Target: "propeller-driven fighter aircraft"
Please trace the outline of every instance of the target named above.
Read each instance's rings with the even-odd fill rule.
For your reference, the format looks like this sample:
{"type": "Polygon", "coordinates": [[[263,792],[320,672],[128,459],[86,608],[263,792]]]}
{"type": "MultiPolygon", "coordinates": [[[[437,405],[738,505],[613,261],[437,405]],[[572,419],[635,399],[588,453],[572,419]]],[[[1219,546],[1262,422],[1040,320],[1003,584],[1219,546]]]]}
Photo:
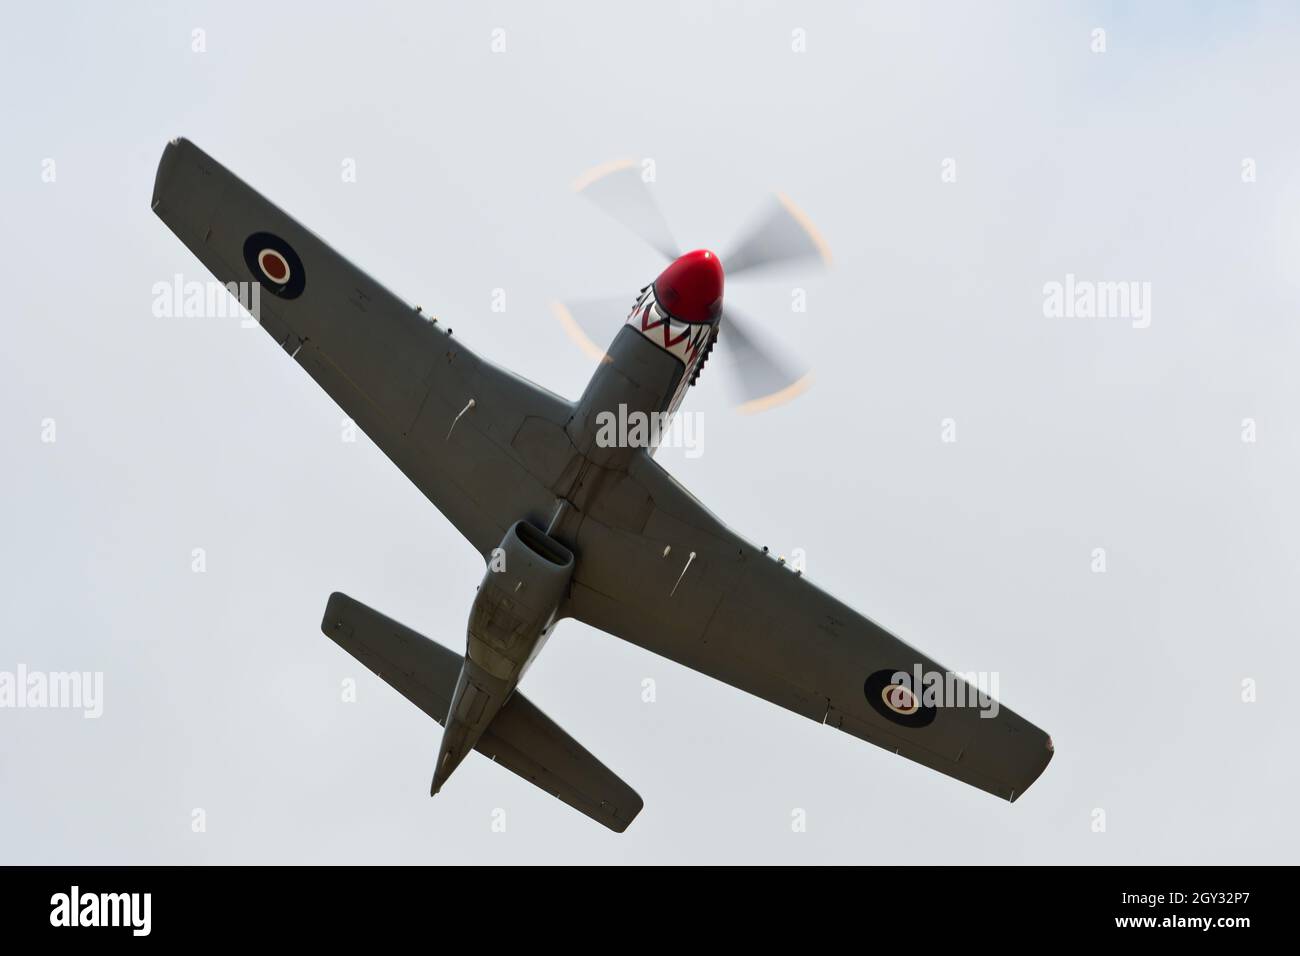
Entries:
{"type": "Polygon", "coordinates": [[[824,254],[824,245],[789,202],[780,202],[723,258],[705,249],[681,254],[634,168],[617,164],[594,172],[580,189],[671,260],[652,282],[614,313],[558,306],[560,318],[581,338],[625,316],[580,400],[569,402],[482,359],[438,322],[399,299],[189,141],[178,139],[166,146],[157,173],[151,208],[212,273],[224,283],[259,284],[258,319],[277,344],[313,378],[482,555],[488,568],[470,608],[465,652],[454,652],[338,592],[329,597],[321,630],[445,728],[433,768],[431,792],[436,794],[471,750],[476,750],[613,830],[623,832],[643,807],[638,794],[553,722],[516,687],[558,622],[571,617],[811,719],[829,725],[1012,802],[1039,777],[1053,754],[1046,733],[1004,707],[971,706],[987,698],[885,630],[811,584],[802,574],[732,532],[653,460],[654,447],[602,442],[598,418],[621,407],[649,416],[675,413],[718,341],[735,348],[741,400],[751,410],[797,394],[807,379],[774,356],[724,300],[724,275],[824,254]],[[951,699],[952,688],[970,691],[964,704],[951,699]]]}

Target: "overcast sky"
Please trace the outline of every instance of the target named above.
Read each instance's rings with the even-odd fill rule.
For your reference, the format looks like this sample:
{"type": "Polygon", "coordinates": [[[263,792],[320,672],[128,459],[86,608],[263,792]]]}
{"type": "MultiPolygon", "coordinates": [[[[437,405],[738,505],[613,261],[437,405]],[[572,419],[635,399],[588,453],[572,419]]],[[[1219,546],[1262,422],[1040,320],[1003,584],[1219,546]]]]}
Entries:
{"type": "Polygon", "coordinates": [[[1299,669],[1300,447],[1297,304],[1300,282],[1299,14],[1291,4],[739,4],[275,4],[18,4],[0,37],[5,335],[0,355],[2,671],[102,671],[104,712],[0,708],[0,862],[1295,862],[1297,850],[1294,676],[1299,669]],[[571,621],[561,625],[522,684],[529,697],[641,793],[646,808],[625,835],[615,835],[479,756],[470,756],[436,799],[427,794],[440,728],[319,633],[326,596],[340,589],[458,650],[482,565],[472,548],[369,441],[341,441],[341,411],[264,333],[231,319],[154,316],[154,284],[208,275],[148,208],[158,156],[171,136],[188,136],[401,296],[435,313],[477,352],[573,399],[594,369],[548,313],[551,299],[634,292],[658,271],[657,257],[570,191],[584,169],[616,158],[653,159],[656,193],[682,246],[724,248],[772,190],[787,193],[816,223],[834,252],[835,268],[728,285],[728,296],[816,371],[813,389],[792,404],[756,417],[736,415],[712,364],[685,403],[705,421],[703,454],[665,449],[659,459],[735,530],[782,553],[805,549],[809,578],[952,668],[998,672],[1000,699],[1055,737],[1055,761],[1014,806],[571,621]],[[1147,316],[1048,316],[1043,288],[1067,278],[1147,289],[1147,316]]]}

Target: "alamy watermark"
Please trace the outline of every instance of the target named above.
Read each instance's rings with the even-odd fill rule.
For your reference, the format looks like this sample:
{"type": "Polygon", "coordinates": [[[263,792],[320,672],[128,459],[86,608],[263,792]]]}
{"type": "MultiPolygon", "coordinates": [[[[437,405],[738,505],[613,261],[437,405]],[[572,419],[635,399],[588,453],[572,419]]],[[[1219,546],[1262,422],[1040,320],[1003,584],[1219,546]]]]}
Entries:
{"type": "Polygon", "coordinates": [[[152,287],[152,314],[158,318],[222,318],[243,317],[246,328],[260,323],[261,283],[254,281],[245,281],[224,283],[214,280],[185,280],[182,274],[176,273],[171,281],[158,281],[152,287]]]}
{"type": "Polygon", "coordinates": [[[50,897],[51,910],[49,920],[51,927],[128,928],[135,937],[149,936],[151,930],[151,911],[152,895],[148,892],[95,893],[82,891],[78,885],[72,885],[68,893],[56,893],[50,897]]]}
{"type": "Polygon", "coordinates": [[[995,718],[999,712],[998,692],[999,680],[998,672],[982,672],[926,671],[919,663],[914,665],[911,672],[899,671],[893,674],[890,682],[882,691],[886,705],[900,713],[909,713],[921,708],[977,708],[981,718],[995,718]]]}
{"type": "Polygon", "coordinates": [[[0,671],[0,709],[80,709],[85,719],[98,719],[103,713],[103,672],[49,672],[28,670],[25,664],[19,663],[15,671],[0,671]]]}
{"type": "Polygon", "coordinates": [[[1043,285],[1043,315],[1049,318],[1114,318],[1131,320],[1132,328],[1145,329],[1151,324],[1151,283],[1135,281],[1095,281],[1077,278],[1073,273],[1067,273],[1064,282],[1052,280],[1043,285]]]}
{"type": "Polygon", "coordinates": [[[685,449],[686,458],[698,458],[703,452],[703,415],[699,412],[684,412],[675,416],[668,412],[649,413],[637,410],[630,411],[625,403],[620,403],[617,412],[606,410],[596,413],[597,432],[596,445],[602,448],[645,448],[676,447],[685,449]]]}

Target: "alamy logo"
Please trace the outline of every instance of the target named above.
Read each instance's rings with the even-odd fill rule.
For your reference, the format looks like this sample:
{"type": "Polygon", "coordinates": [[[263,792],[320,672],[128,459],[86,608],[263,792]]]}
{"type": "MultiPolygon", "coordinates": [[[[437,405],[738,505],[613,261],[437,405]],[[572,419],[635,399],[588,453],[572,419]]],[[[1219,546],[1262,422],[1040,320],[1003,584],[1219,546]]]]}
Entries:
{"type": "Polygon", "coordinates": [[[1113,318],[1130,319],[1133,328],[1144,329],[1151,324],[1151,283],[1134,281],[1096,281],[1077,279],[1073,273],[1067,273],[1064,282],[1050,281],[1043,285],[1043,315],[1049,318],[1113,318]]]}
{"type": "Polygon", "coordinates": [[[996,698],[999,682],[999,672],[961,672],[925,670],[920,664],[915,664],[911,672],[896,671],[886,689],[885,704],[897,713],[911,713],[906,708],[971,708],[980,710],[980,718],[996,718],[999,712],[999,704],[996,698]]]}
{"type": "Polygon", "coordinates": [[[151,893],[82,893],[77,885],[73,885],[69,893],[56,893],[51,898],[50,925],[56,927],[130,927],[134,936],[149,936],[151,929],[151,893]]]}
{"type": "Polygon", "coordinates": [[[81,709],[86,719],[98,719],[103,713],[103,672],[55,672],[29,671],[25,664],[19,663],[15,672],[0,671],[0,709],[81,709]]]}
{"type": "Polygon", "coordinates": [[[686,412],[674,417],[669,412],[649,413],[637,410],[629,411],[627,404],[620,403],[617,413],[605,409],[596,415],[597,432],[596,445],[602,448],[642,448],[679,447],[685,449],[686,458],[697,458],[702,454],[703,426],[703,414],[686,412]]]}
{"type": "Polygon", "coordinates": [[[210,280],[185,282],[183,274],[174,274],[172,282],[160,281],[152,286],[153,299],[151,311],[156,318],[229,318],[251,316],[252,321],[245,320],[249,326],[260,322],[262,284],[256,281],[222,282],[210,280]]]}

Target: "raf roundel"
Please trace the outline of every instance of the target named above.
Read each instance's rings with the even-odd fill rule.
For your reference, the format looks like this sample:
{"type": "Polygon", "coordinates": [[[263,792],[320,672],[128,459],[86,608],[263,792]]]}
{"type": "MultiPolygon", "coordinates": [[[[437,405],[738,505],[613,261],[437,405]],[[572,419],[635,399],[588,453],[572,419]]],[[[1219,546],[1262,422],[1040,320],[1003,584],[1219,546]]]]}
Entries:
{"type": "Polygon", "coordinates": [[[881,691],[881,697],[886,706],[895,713],[906,716],[916,713],[919,708],[919,702],[911,690],[901,684],[889,684],[881,691]]]}
{"type": "Polygon", "coordinates": [[[268,248],[262,250],[258,255],[258,264],[263,274],[274,282],[280,284],[286,284],[291,274],[291,268],[282,254],[273,249],[268,248]]]}
{"type": "Polygon", "coordinates": [[[905,668],[887,668],[875,672],[868,676],[864,683],[864,694],[869,705],[879,714],[894,724],[915,729],[926,727],[933,722],[937,714],[936,708],[930,704],[923,703],[919,694],[919,688],[913,689],[910,685],[910,671],[905,668]]]}
{"type": "Polygon", "coordinates": [[[265,289],[280,298],[287,299],[297,298],[305,290],[306,276],[301,259],[288,243],[272,233],[260,232],[251,235],[245,240],[243,250],[245,261],[253,277],[265,289]]]}

